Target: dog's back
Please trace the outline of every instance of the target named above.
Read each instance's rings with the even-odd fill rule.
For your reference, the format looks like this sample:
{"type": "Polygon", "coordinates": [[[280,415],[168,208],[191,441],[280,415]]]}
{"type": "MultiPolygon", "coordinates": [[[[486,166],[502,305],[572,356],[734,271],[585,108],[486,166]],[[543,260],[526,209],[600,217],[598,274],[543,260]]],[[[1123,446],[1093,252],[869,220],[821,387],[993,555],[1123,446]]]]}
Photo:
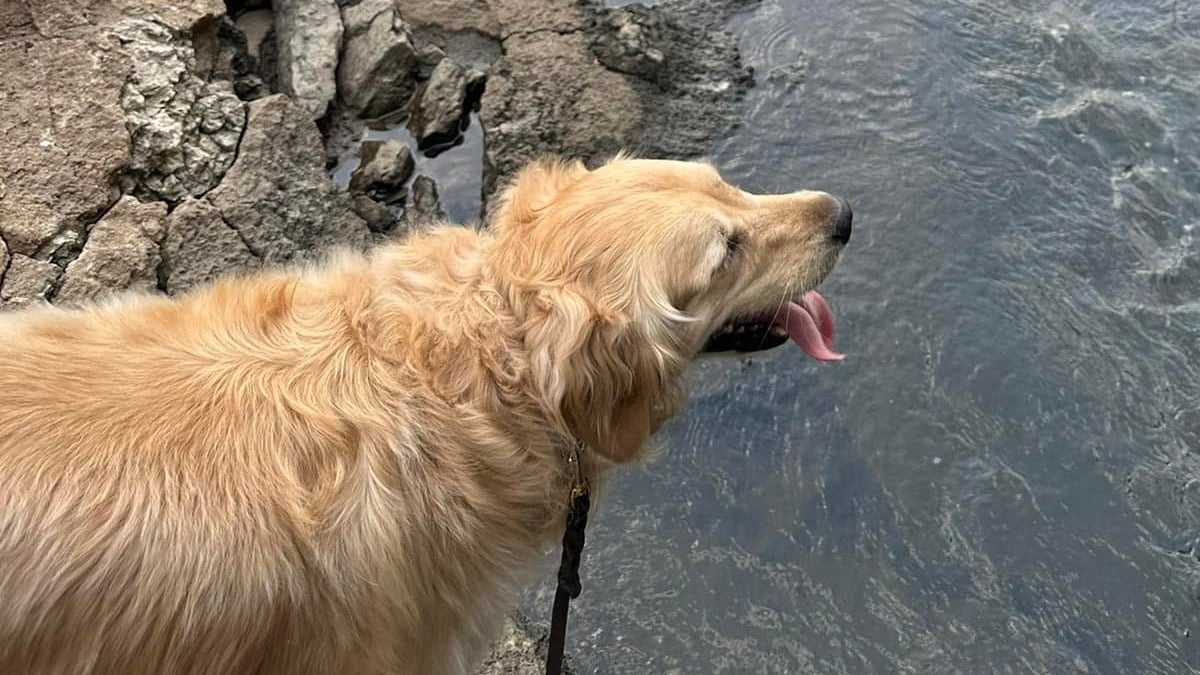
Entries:
{"type": "Polygon", "coordinates": [[[277,673],[466,673],[481,656],[514,596],[517,583],[558,521],[560,456],[557,442],[513,362],[520,343],[490,292],[464,301],[477,267],[479,235],[461,228],[447,228],[375,251],[371,257],[347,256],[315,269],[230,279],[179,300],[141,297],[79,311],[41,309],[0,317],[0,674],[277,673]]]}
{"type": "MultiPolygon", "coordinates": [[[[320,593],[327,572],[308,545],[314,538],[301,508],[321,489],[320,474],[305,464],[310,455],[337,447],[337,423],[321,428],[306,412],[305,387],[330,361],[354,356],[330,351],[345,345],[322,334],[340,327],[317,311],[298,314],[296,279],[281,276],[229,282],[180,303],[146,297],[82,311],[38,310],[0,319],[0,570],[0,673],[266,672],[335,672],[342,665],[328,659],[339,650],[319,642],[329,622],[344,619],[336,602],[320,593]],[[303,385],[296,373],[308,368],[303,385]]],[[[330,395],[332,386],[307,395],[330,395]]]]}

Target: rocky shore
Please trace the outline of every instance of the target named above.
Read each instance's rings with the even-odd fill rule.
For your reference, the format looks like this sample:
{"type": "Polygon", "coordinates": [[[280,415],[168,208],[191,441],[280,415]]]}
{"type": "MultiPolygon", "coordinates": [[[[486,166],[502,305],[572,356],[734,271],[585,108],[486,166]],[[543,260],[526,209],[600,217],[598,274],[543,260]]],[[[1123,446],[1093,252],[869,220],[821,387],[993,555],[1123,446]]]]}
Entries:
{"type": "MultiPolygon", "coordinates": [[[[673,0],[655,5],[611,7],[589,0],[10,0],[0,7],[0,310],[35,302],[76,303],[122,290],[180,293],[226,273],[310,259],[335,246],[361,248],[443,216],[437,185],[414,165],[454,151],[471,119],[482,126],[484,145],[479,174],[481,214],[497,185],[522,164],[547,152],[596,160],[624,148],[647,156],[694,157],[736,123],[737,105],[752,79],[723,23],[728,14],[756,0],[673,0]],[[412,142],[363,140],[368,129],[401,129],[412,142]],[[331,180],[331,168],[349,162],[356,166],[346,187],[331,180]]],[[[539,672],[535,640],[518,618],[484,671],[491,673],[539,672]]]]}

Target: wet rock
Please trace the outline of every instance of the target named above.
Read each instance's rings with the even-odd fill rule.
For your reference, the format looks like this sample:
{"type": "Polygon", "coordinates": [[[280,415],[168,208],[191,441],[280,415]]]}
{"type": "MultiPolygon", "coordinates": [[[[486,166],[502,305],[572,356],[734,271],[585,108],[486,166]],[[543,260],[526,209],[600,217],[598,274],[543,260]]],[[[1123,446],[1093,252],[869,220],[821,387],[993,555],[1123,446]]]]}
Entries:
{"type": "Polygon", "coordinates": [[[369,229],[374,233],[388,233],[395,229],[398,221],[396,217],[389,208],[365,195],[359,195],[353,196],[353,206],[355,213],[365,221],[369,229]]]}
{"type": "Polygon", "coordinates": [[[87,241],[78,257],[67,266],[59,289],[54,298],[56,302],[79,302],[94,299],[110,293],[127,290],[150,292],[157,288],[157,271],[160,261],[159,244],[163,236],[167,205],[160,203],[144,204],[127,195],[90,229],[87,241]]]}
{"type": "Polygon", "coordinates": [[[445,57],[433,70],[430,79],[426,82],[412,111],[408,126],[418,144],[419,149],[424,150],[451,142],[460,135],[470,109],[477,104],[484,81],[484,73],[464,67],[445,57]]]}
{"type": "Polygon", "coordinates": [[[207,200],[222,213],[226,222],[237,231],[248,247],[267,263],[278,263],[318,256],[331,246],[365,247],[370,239],[370,233],[364,221],[354,211],[349,195],[336,187],[324,170],[325,157],[322,138],[306,109],[281,94],[251,102],[239,156],[220,185],[207,195],[207,200]]]}
{"type": "Polygon", "coordinates": [[[794,62],[782,64],[770,69],[765,77],[768,82],[780,85],[790,91],[800,90],[807,80],[808,56],[802,53],[794,62]]]}
{"type": "Polygon", "coordinates": [[[62,273],[62,269],[53,263],[38,260],[19,253],[11,254],[4,277],[4,284],[0,291],[0,309],[18,308],[32,302],[43,301],[50,297],[62,273]]]}
{"type": "Polygon", "coordinates": [[[260,260],[233,227],[226,223],[219,210],[203,199],[189,199],[181,203],[167,218],[161,254],[162,258],[161,275],[164,290],[172,294],[184,292],[228,274],[256,268],[260,265],[260,260]]]}
{"type": "Polygon", "coordinates": [[[275,41],[278,51],[276,73],[279,90],[293,97],[313,119],[323,118],[337,92],[336,75],[343,32],[341,15],[335,0],[274,0],[275,26],[275,41]]]}
{"type": "Polygon", "coordinates": [[[441,206],[437,186],[433,179],[424,175],[419,175],[414,180],[410,192],[409,204],[405,214],[409,222],[414,225],[426,225],[445,220],[446,215],[441,206]]]}
{"type": "MultiPolygon", "coordinates": [[[[684,94],[721,93],[739,85],[743,87],[751,84],[751,71],[741,65],[734,37],[721,27],[722,13],[707,0],[677,0],[652,7],[636,4],[613,8],[593,7],[594,35],[593,50],[600,62],[616,71],[630,74],[657,84],[665,90],[684,94]]],[[[736,6],[725,6],[731,12],[736,6]]]]}
{"type": "Polygon", "coordinates": [[[390,0],[365,0],[361,3],[343,8],[346,31],[345,45],[337,72],[337,81],[342,101],[349,110],[360,117],[377,117],[400,109],[407,105],[416,90],[416,76],[422,64],[422,55],[390,0]]]}
{"type": "Polygon", "coordinates": [[[160,199],[173,202],[209,191],[219,182],[233,161],[244,124],[244,108],[228,80],[206,81],[197,75],[198,63],[192,40],[187,40],[156,21],[141,19],[126,19],[114,26],[113,33],[130,56],[133,67],[120,97],[132,143],[131,156],[121,181],[122,191],[145,200],[160,199]]]}
{"type": "Polygon", "coordinates": [[[369,141],[362,144],[360,151],[361,163],[353,173],[349,185],[350,191],[363,193],[385,202],[394,202],[403,197],[404,187],[414,168],[414,162],[410,149],[400,140],[388,140],[386,141],[369,141]]]}

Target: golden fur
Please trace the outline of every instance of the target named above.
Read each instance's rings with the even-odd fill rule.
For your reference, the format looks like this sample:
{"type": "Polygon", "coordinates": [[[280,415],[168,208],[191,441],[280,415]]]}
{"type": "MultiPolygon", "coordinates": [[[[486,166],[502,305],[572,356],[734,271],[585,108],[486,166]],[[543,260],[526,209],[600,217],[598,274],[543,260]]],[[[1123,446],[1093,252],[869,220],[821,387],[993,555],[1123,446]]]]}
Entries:
{"type": "Polygon", "coordinates": [[[354,673],[469,673],[540,553],[559,538],[572,476],[564,459],[574,437],[589,445],[583,461],[595,482],[613,465],[637,458],[648,437],[682,404],[681,375],[707,335],[732,314],[763,309],[818,284],[841,250],[827,243],[832,200],[821,192],[759,197],[727,185],[705,164],[619,158],[598,169],[549,160],[528,167],[505,192],[486,232],[444,226],[363,255],[344,255],[320,267],[227,279],[181,298],[125,297],[78,309],[41,308],[0,316],[0,673],[354,673]]]}

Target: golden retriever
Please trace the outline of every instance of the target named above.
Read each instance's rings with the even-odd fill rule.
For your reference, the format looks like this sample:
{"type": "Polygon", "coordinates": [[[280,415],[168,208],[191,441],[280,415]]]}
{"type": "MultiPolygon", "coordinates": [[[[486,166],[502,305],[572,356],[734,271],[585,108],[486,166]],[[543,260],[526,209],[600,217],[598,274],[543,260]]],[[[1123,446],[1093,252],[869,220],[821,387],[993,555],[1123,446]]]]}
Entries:
{"type": "Polygon", "coordinates": [[[465,674],[477,664],[534,563],[559,538],[574,476],[568,458],[575,438],[587,445],[581,463],[594,484],[613,466],[638,458],[649,436],[682,405],[684,368],[708,343],[747,349],[778,344],[786,331],[815,358],[834,359],[832,316],[813,289],[834,266],[850,233],[848,205],[819,191],[757,197],[728,184],[708,164],[619,158],[591,171],[579,163],[546,160],[527,167],[504,191],[486,232],[443,226],[363,255],[345,254],[320,267],[226,279],[184,297],[123,297],[80,309],[38,308],[0,316],[0,673],[465,674]],[[721,341],[742,331],[759,342],[721,341]]]}

